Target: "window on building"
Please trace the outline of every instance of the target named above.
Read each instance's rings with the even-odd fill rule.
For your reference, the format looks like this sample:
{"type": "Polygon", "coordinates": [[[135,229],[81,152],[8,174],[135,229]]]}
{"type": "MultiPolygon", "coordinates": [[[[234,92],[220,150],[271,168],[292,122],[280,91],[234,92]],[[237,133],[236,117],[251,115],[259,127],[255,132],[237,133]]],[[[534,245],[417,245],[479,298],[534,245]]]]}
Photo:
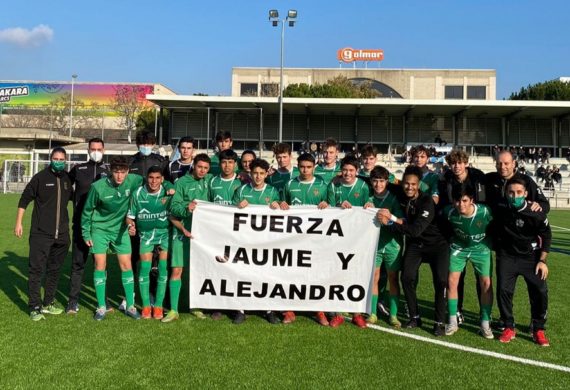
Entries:
{"type": "Polygon", "coordinates": [[[254,83],[242,83],[240,87],[240,96],[258,96],[258,84],[254,83]]]}
{"type": "Polygon", "coordinates": [[[485,100],[486,98],[486,86],[468,86],[467,89],[467,99],[476,99],[485,100]]]}
{"type": "Polygon", "coordinates": [[[445,86],[445,99],[463,99],[463,86],[445,86]]]}
{"type": "Polygon", "coordinates": [[[264,97],[275,97],[279,96],[279,84],[277,83],[262,83],[261,86],[261,96],[264,97]]]}

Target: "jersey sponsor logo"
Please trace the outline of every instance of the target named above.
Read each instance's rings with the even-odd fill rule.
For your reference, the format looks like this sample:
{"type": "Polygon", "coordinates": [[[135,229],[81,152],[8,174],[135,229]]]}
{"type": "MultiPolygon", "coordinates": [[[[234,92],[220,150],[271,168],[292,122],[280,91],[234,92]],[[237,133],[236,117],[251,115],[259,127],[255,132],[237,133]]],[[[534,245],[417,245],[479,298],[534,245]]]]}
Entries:
{"type": "Polygon", "coordinates": [[[292,204],[295,205],[301,205],[302,203],[302,202],[299,198],[295,197],[292,201],[292,204]]]}
{"type": "Polygon", "coordinates": [[[80,170],[84,170],[88,168],[87,166],[81,166],[76,169],[80,170]]]}
{"type": "Polygon", "coordinates": [[[165,221],[167,218],[167,212],[168,211],[164,210],[158,213],[152,213],[148,210],[144,208],[139,211],[138,215],[138,219],[141,220],[156,220],[165,221]]]}

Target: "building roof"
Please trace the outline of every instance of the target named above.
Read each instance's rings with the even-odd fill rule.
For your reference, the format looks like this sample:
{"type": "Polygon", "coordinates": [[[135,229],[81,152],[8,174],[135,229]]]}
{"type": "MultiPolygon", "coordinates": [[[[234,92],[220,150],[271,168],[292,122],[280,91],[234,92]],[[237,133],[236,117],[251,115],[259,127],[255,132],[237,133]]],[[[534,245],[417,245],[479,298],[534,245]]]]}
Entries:
{"type": "Polygon", "coordinates": [[[52,141],[69,144],[81,142],[84,142],[84,138],[78,137],[69,137],[69,136],[60,134],[56,131],[52,131],[44,129],[28,128],[0,128],[0,139],[6,139],[22,141],[33,140],[49,141],[51,133],[51,137],[52,141]]]}
{"type": "MultiPolygon", "coordinates": [[[[414,116],[423,116],[427,115],[442,116],[461,115],[469,117],[521,117],[542,118],[565,117],[570,115],[570,101],[477,100],[452,100],[398,99],[383,98],[371,99],[339,99],[317,98],[283,98],[283,111],[290,114],[302,114],[308,111],[312,113],[329,113],[339,115],[351,115],[357,112],[361,115],[376,115],[399,116],[407,114],[414,116]]],[[[210,96],[166,95],[146,95],[148,100],[164,108],[180,110],[202,110],[208,108],[239,111],[239,110],[262,109],[264,113],[279,113],[278,97],[244,97],[210,96]]]]}

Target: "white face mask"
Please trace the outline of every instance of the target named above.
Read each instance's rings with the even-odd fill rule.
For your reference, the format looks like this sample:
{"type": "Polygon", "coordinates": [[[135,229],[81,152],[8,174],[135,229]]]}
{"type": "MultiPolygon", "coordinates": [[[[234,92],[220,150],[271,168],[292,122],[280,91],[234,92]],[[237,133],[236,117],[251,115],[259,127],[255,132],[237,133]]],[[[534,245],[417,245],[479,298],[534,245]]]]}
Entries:
{"type": "Polygon", "coordinates": [[[101,161],[103,157],[103,153],[99,151],[93,151],[88,153],[91,160],[95,162],[99,162],[101,161]]]}
{"type": "Polygon", "coordinates": [[[139,150],[142,155],[145,156],[149,156],[152,152],[152,147],[150,146],[146,146],[142,145],[144,146],[139,146],[139,150]]]}

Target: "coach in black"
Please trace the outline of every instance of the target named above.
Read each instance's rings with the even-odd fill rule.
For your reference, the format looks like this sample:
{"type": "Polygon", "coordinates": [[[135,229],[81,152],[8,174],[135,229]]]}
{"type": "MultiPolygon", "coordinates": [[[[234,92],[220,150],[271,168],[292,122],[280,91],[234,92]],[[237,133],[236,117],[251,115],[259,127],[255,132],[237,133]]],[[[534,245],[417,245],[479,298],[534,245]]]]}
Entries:
{"type": "Polygon", "coordinates": [[[93,182],[109,174],[109,167],[103,162],[104,148],[104,141],[100,138],[91,138],[88,143],[88,149],[89,161],[74,166],[69,173],[70,179],[75,188],[73,200],[72,263],[70,282],[70,290],[66,313],[71,314],[76,314],[79,309],[79,299],[85,265],[89,255],[89,249],[82,238],[81,221],[81,216],[90,187],[93,182]]]}
{"type": "Polygon", "coordinates": [[[516,172],[516,166],[512,153],[505,150],[498,154],[496,165],[497,171],[486,174],[486,202],[494,214],[498,211],[509,207],[507,189],[507,181],[515,177],[521,180],[525,183],[525,188],[528,194],[527,197],[532,211],[543,211],[546,215],[550,210],[550,206],[548,201],[541,190],[534,181],[533,179],[528,176],[516,172]]]}
{"type": "Polygon", "coordinates": [[[535,342],[542,346],[550,345],[544,331],[548,305],[548,292],[546,282],[548,274],[547,258],[551,243],[551,231],[546,215],[543,211],[531,211],[531,202],[527,200],[526,182],[520,178],[514,177],[507,182],[507,189],[509,206],[494,217],[502,222],[496,226],[497,242],[496,248],[497,265],[498,305],[505,327],[499,339],[502,343],[507,343],[514,339],[516,334],[513,312],[513,297],[516,283],[518,276],[523,276],[527,286],[531,309],[531,331],[535,342]]]}
{"type": "Polygon", "coordinates": [[[419,313],[416,292],[419,268],[423,260],[429,263],[432,273],[435,292],[435,314],[434,335],[443,336],[446,311],[445,290],[447,283],[449,268],[449,245],[436,224],[435,205],[430,195],[420,191],[419,187],[423,174],[421,169],[416,166],[408,166],[403,174],[402,185],[403,191],[399,191],[399,198],[401,207],[405,215],[405,219],[398,219],[385,209],[379,211],[382,218],[382,223],[389,226],[393,230],[406,236],[406,248],[402,262],[402,283],[411,318],[405,327],[410,328],[420,327],[422,323],[419,313]]]}
{"type": "Polygon", "coordinates": [[[55,295],[60,275],[60,271],[70,245],[67,203],[72,198],[72,184],[65,170],[66,158],[66,150],[60,147],[55,147],[50,154],[50,166],[33,176],[25,188],[19,202],[14,233],[20,239],[23,234],[23,227],[22,223],[25,210],[30,202],[34,201],[29,241],[29,300],[30,316],[32,320],[37,321],[45,318],[42,314],[60,314],[64,311],[55,305],[55,295]],[[41,283],[45,273],[45,289],[43,302],[41,298],[41,283]]]}

